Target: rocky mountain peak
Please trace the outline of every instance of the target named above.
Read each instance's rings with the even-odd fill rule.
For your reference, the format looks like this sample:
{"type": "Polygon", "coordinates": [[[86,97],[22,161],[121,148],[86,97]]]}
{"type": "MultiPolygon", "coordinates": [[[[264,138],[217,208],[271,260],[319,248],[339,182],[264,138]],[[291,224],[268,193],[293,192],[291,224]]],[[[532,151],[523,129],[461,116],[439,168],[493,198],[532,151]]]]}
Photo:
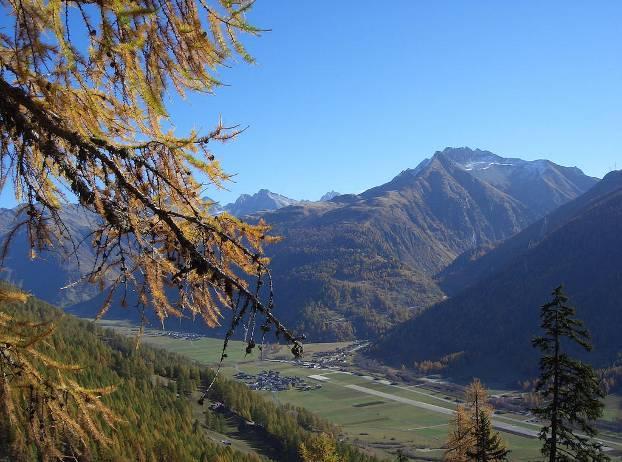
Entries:
{"type": "Polygon", "coordinates": [[[493,153],[489,151],[477,149],[474,150],[468,147],[452,148],[448,147],[441,151],[436,151],[435,157],[446,159],[468,171],[477,171],[486,170],[492,167],[497,168],[522,166],[529,162],[521,159],[513,158],[505,158],[493,153]]]}
{"type": "Polygon", "coordinates": [[[442,156],[456,163],[463,165],[474,164],[488,162],[498,162],[505,159],[498,155],[486,150],[474,149],[467,147],[460,147],[456,148],[452,147],[447,147],[442,151],[437,151],[434,155],[438,157],[442,156]]]}
{"type": "Polygon", "coordinates": [[[267,189],[261,189],[253,195],[243,194],[233,203],[228,204],[223,208],[234,216],[242,216],[264,211],[269,211],[278,209],[290,205],[297,204],[299,201],[287,197],[280,194],[271,192],[267,189]]]}
{"type": "Polygon", "coordinates": [[[320,199],[320,201],[327,201],[331,200],[337,196],[341,195],[340,194],[339,192],[332,190],[323,195],[320,199]]]}

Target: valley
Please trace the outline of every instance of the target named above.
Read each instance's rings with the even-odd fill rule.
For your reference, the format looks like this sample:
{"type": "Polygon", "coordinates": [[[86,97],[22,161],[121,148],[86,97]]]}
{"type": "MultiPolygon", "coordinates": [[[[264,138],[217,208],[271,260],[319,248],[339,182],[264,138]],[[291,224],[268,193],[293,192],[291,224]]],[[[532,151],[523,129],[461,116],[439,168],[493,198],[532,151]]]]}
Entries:
{"type": "Polygon", "coordinates": [[[460,352],[459,357],[445,366],[443,372],[459,379],[476,376],[499,385],[515,382],[537,374],[537,352],[531,347],[531,340],[539,330],[538,309],[547,299],[553,289],[561,284],[569,294],[577,313],[593,336],[594,350],[579,356],[600,368],[613,367],[622,349],[619,328],[622,324],[622,312],[619,301],[622,296],[622,268],[618,263],[622,258],[622,172],[616,171],[610,173],[585,194],[568,203],[481,255],[468,253],[457,260],[439,276],[440,283],[451,296],[419,316],[402,324],[380,341],[375,350],[379,358],[395,365],[416,361],[433,361],[460,352]],[[410,342],[401,342],[402,338],[410,338],[410,342]]]}
{"type": "MultiPolygon", "coordinates": [[[[293,361],[285,346],[265,345],[263,361],[258,353],[247,356],[244,352],[244,342],[235,341],[230,344],[227,358],[223,363],[222,374],[233,379],[241,374],[255,376],[265,370],[276,372],[283,376],[298,377],[307,382],[322,387],[304,391],[294,388],[283,391],[261,391],[260,393],[277,403],[304,407],[338,426],[345,441],[381,458],[394,457],[398,448],[415,460],[441,460],[448,429],[448,423],[457,403],[461,403],[461,387],[443,381],[436,377],[397,382],[376,372],[371,372],[356,366],[353,357],[365,344],[347,342],[335,343],[312,343],[305,346],[306,354],[302,361],[293,361]],[[320,364],[316,358],[338,358],[338,362],[320,364]]],[[[536,439],[540,426],[528,413],[498,409],[494,416],[493,426],[500,431],[512,452],[511,460],[522,461],[535,460],[539,455],[540,442],[536,439]]],[[[174,338],[181,336],[147,328],[141,342],[180,354],[206,365],[216,367],[222,344],[222,339],[203,337],[195,339],[174,338]]],[[[608,447],[612,460],[622,460],[622,434],[605,430],[601,432],[600,441],[608,447]]],[[[132,337],[138,333],[137,327],[122,322],[98,321],[103,325],[132,337]]],[[[620,397],[612,394],[607,401],[606,414],[614,419],[619,411],[620,397]]],[[[514,390],[490,390],[493,397],[521,397],[524,393],[514,390]]],[[[233,438],[230,433],[222,437],[233,438]]]]}
{"type": "MultiPolygon", "coordinates": [[[[518,384],[531,383],[537,372],[537,359],[529,341],[537,331],[537,307],[559,280],[567,284],[580,307],[597,304],[586,316],[587,327],[596,332],[592,362],[607,374],[605,380],[614,393],[608,396],[604,417],[598,421],[599,440],[613,460],[622,460],[622,434],[619,426],[621,367],[615,360],[622,347],[615,333],[621,318],[614,301],[620,298],[620,268],[606,263],[616,260],[622,212],[622,176],[616,171],[597,181],[578,170],[543,161],[525,161],[467,148],[446,148],[386,183],[358,194],[331,194],[319,202],[297,201],[263,190],[220,209],[214,204],[213,217],[216,221],[234,212],[250,222],[268,222],[274,234],[284,238],[266,248],[271,261],[273,300],[279,319],[295,331],[306,335],[304,359],[294,360],[288,348],[268,342],[246,355],[250,342],[242,342],[240,329],[230,339],[227,355],[219,369],[218,362],[227,325],[235,318],[227,309],[222,311],[221,327],[210,329],[189,317],[160,319],[141,307],[145,299],[131,288],[93,295],[92,287],[76,280],[81,266],[97,260],[84,246],[74,260],[62,260],[56,252],[43,253],[42,263],[8,252],[6,278],[52,301],[64,303],[65,312],[90,319],[106,304],[107,316],[96,324],[134,338],[142,321],[146,325],[140,341],[208,366],[283,409],[299,406],[336,426],[339,441],[372,457],[391,459],[400,453],[413,460],[441,460],[445,454],[449,425],[464,397],[465,383],[478,376],[489,386],[496,409],[491,421],[512,452],[511,460],[528,461],[539,458],[541,445],[537,437],[542,424],[530,413],[531,385],[518,389],[518,384]],[[42,284],[39,271],[55,274],[42,284]]],[[[230,447],[253,458],[256,454],[280,460],[273,437],[231,408],[223,407],[203,432],[217,447],[230,447]]],[[[61,210],[75,238],[84,240],[94,226],[93,217],[73,206],[61,210]]],[[[14,246],[23,245],[28,235],[21,230],[11,235],[11,224],[23,216],[18,210],[0,212],[0,233],[12,236],[14,246]]],[[[194,418],[200,422],[209,414],[194,402],[200,395],[200,390],[186,390],[194,418]]],[[[173,301],[177,298],[173,284],[165,284],[161,291],[173,301]]]]}
{"type": "Polygon", "coordinates": [[[273,2],[258,0],[0,0],[0,462],[622,462],[622,175],[620,156],[622,113],[620,27],[622,2],[412,2],[273,2]]]}

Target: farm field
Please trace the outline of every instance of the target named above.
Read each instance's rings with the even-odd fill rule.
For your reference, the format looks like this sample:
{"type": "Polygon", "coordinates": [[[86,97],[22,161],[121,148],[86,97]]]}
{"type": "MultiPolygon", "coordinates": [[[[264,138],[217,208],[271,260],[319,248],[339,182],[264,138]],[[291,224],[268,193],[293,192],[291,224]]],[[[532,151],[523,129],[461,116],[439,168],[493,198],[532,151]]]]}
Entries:
{"type": "MultiPolygon", "coordinates": [[[[355,371],[356,374],[324,369],[309,369],[277,358],[288,358],[287,348],[277,346],[264,349],[265,360],[261,360],[257,351],[250,355],[245,355],[243,342],[232,341],[227,352],[228,356],[223,363],[222,373],[230,377],[239,372],[255,375],[264,370],[278,371],[283,376],[302,377],[308,383],[314,385],[319,384],[322,388],[306,391],[292,389],[284,391],[259,391],[276,402],[290,404],[307,408],[337,425],[342,429],[344,439],[381,457],[393,458],[397,449],[403,449],[415,460],[441,460],[443,452],[443,446],[447,433],[449,420],[457,398],[424,387],[393,383],[366,375],[364,371],[355,371]]],[[[537,460],[540,456],[540,441],[528,435],[535,435],[539,428],[534,424],[525,422],[525,416],[508,413],[495,416],[495,424],[512,450],[511,461],[537,460]]],[[[207,365],[215,365],[219,360],[222,347],[222,339],[204,337],[194,340],[187,340],[165,336],[148,329],[142,339],[145,343],[179,353],[207,365]]],[[[601,436],[613,450],[610,454],[613,460],[622,460],[622,435],[602,432],[601,436]]],[[[305,345],[306,356],[310,357],[312,353],[331,351],[347,346],[347,343],[305,345]]],[[[611,396],[606,399],[607,408],[605,419],[614,420],[620,401],[619,397],[611,396]]],[[[116,323],[115,328],[130,335],[136,329],[116,323]]],[[[244,442],[234,443],[243,446],[244,442]]]]}

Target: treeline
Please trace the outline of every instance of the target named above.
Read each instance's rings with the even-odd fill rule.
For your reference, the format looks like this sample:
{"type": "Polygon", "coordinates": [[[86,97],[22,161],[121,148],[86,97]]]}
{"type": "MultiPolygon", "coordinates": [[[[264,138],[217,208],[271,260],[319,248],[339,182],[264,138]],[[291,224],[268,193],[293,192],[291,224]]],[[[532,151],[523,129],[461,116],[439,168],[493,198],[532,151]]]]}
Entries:
{"type": "MultiPolygon", "coordinates": [[[[86,387],[116,386],[116,391],[100,398],[122,420],[115,428],[102,426],[110,442],[104,445],[91,441],[78,460],[107,461],[176,461],[257,462],[265,458],[255,454],[245,454],[209,439],[204,429],[207,420],[199,421],[193,417],[191,394],[205,386],[213,378],[213,371],[200,366],[181,356],[149,347],[117,334],[110,330],[103,330],[90,323],[65,315],[61,311],[31,297],[26,304],[2,304],[0,309],[18,319],[31,321],[56,320],[57,328],[45,341],[44,351],[60,363],[81,365],[75,376],[80,385],[86,387]]],[[[212,400],[221,402],[231,411],[263,428],[266,436],[275,447],[280,460],[300,461],[299,448],[303,443],[310,444],[316,434],[322,433],[336,439],[337,429],[304,409],[270,403],[243,385],[220,377],[208,397],[212,400]]],[[[7,409],[0,403],[0,460],[41,460],[41,455],[36,446],[26,441],[8,424],[7,409]]],[[[352,447],[340,444],[336,446],[343,461],[370,462],[374,460],[352,447]]],[[[28,416],[25,412],[19,414],[26,425],[28,416]]]]}

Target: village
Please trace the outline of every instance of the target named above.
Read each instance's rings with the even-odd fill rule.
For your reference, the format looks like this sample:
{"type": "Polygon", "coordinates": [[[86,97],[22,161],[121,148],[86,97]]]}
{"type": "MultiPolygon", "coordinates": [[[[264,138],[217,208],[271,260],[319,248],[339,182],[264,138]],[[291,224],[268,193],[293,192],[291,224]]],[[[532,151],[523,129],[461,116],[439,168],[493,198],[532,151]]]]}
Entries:
{"type": "Polygon", "coordinates": [[[258,375],[253,375],[242,372],[238,372],[233,376],[247,385],[252,390],[270,391],[274,392],[279,391],[285,391],[293,389],[301,391],[309,391],[321,388],[322,386],[318,384],[310,385],[300,377],[289,376],[281,375],[279,371],[269,370],[262,370],[258,375]]]}
{"type": "Polygon", "coordinates": [[[345,367],[349,365],[353,354],[358,351],[368,346],[370,342],[363,340],[356,340],[348,345],[329,351],[321,351],[313,353],[312,357],[312,361],[298,361],[302,367],[313,368],[324,368],[345,370],[345,367]]]}
{"type": "Polygon", "coordinates": [[[205,337],[204,335],[198,334],[191,332],[166,331],[158,331],[156,335],[177,339],[182,340],[195,341],[205,337]]]}

